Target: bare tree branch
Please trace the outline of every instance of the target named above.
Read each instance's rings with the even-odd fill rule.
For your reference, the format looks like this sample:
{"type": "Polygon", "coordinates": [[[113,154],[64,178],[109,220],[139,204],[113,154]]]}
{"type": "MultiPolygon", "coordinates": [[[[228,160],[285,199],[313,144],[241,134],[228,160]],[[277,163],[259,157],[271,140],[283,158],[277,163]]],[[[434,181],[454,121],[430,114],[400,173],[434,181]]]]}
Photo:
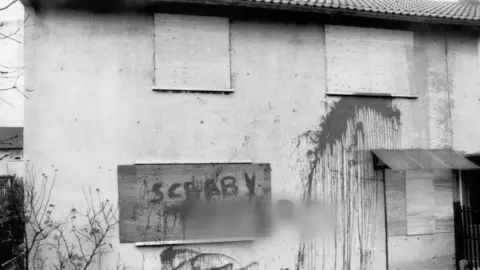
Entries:
{"type": "MultiPolygon", "coordinates": [[[[112,245],[107,242],[110,232],[118,224],[117,213],[117,208],[107,200],[101,199],[99,189],[95,189],[97,193],[94,197],[91,187],[87,191],[83,188],[86,208],[83,212],[77,211],[74,206],[63,221],[53,221],[52,216],[56,206],[50,202],[57,173],[51,179],[43,173],[41,181],[37,181],[35,171],[27,162],[26,166],[25,179],[21,179],[23,205],[22,210],[17,216],[26,223],[26,229],[23,238],[24,244],[16,254],[16,258],[20,258],[27,269],[41,270],[50,269],[76,270],[81,269],[85,270],[94,263],[96,259],[106,253],[113,251],[112,245]],[[54,253],[53,257],[46,257],[43,251],[46,247],[54,253]],[[77,222],[81,222],[82,226],[77,226],[77,222]],[[110,249],[106,249],[109,245],[110,249]]],[[[10,263],[19,263],[15,259],[10,263]]],[[[13,233],[11,239],[6,240],[14,240],[13,233]]]]}
{"type": "Polygon", "coordinates": [[[0,7],[0,11],[6,10],[8,8],[20,0],[12,0],[10,3],[3,7],[0,7]]]}
{"type": "MultiPolygon", "coordinates": [[[[9,68],[4,66],[0,64],[0,77],[5,79],[5,83],[2,80],[2,84],[3,88],[0,88],[0,92],[10,91],[14,90],[19,92],[23,96],[28,99],[26,93],[31,91],[27,89],[21,89],[24,87],[18,85],[18,80],[23,76],[22,71],[23,68],[9,68]],[[8,84],[10,81],[10,85],[8,87],[4,87],[6,82],[8,84]],[[11,80],[15,80],[12,84],[11,80]]],[[[21,32],[22,28],[24,28],[27,21],[30,17],[30,14],[28,14],[23,21],[22,25],[13,31],[9,33],[4,33],[7,31],[0,31],[0,40],[7,39],[15,42],[22,45],[23,41],[15,36],[21,32]]],[[[0,12],[6,10],[19,1],[20,0],[11,0],[9,3],[0,8],[0,12]]],[[[12,103],[8,102],[5,98],[0,97],[0,101],[5,103],[12,107],[16,107],[12,103]]],[[[0,22],[0,28],[4,27],[6,23],[0,22]]]]}
{"type": "MultiPolygon", "coordinates": [[[[12,33],[6,35],[1,33],[0,34],[1,35],[0,39],[4,39],[9,38],[17,34],[21,29],[21,27],[18,27],[20,28],[16,28],[18,29],[12,33]]],[[[15,41],[22,43],[21,42],[15,39],[15,41]]]]}
{"type": "Polygon", "coordinates": [[[18,43],[21,44],[22,42],[12,37],[12,35],[6,35],[2,33],[0,33],[0,39],[9,39],[18,43]]]}
{"type": "Polygon", "coordinates": [[[1,96],[0,99],[2,101],[11,107],[14,108],[13,104],[12,104],[3,98],[1,96]]]}

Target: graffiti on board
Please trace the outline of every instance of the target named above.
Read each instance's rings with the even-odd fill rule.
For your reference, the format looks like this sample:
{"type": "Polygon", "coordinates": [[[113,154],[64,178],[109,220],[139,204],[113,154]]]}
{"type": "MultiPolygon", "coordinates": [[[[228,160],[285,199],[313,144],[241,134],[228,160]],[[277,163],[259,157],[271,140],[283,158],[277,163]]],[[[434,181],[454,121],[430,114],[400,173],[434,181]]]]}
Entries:
{"type": "Polygon", "coordinates": [[[252,240],[257,236],[267,233],[269,225],[270,181],[270,164],[163,164],[161,165],[127,165],[118,167],[120,212],[120,239],[122,243],[143,242],[155,242],[166,244],[220,241],[252,240]]]}

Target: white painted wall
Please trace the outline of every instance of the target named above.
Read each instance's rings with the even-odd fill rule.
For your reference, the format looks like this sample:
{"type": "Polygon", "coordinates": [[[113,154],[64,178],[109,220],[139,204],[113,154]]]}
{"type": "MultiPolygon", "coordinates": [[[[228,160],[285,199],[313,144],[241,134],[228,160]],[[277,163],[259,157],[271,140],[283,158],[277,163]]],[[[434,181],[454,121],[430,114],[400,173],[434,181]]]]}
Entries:
{"type": "MultiPolygon", "coordinates": [[[[462,137],[452,138],[452,125],[448,113],[452,88],[449,83],[461,85],[463,78],[453,76],[447,70],[443,33],[415,31],[413,37],[413,59],[408,58],[409,68],[414,70],[408,78],[409,89],[418,91],[418,100],[398,100],[393,103],[401,111],[400,124],[382,116],[373,108],[376,103],[370,99],[357,101],[365,107],[349,103],[334,107],[339,98],[326,97],[328,78],[336,78],[325,65],[324,29],[323,25],[242,21],[233,21],[231,27],[231,46],[234,95],[222,95],[191,93],[153,93],[154,55],[153,17],[111,16],[47,13],[36,17],[34,27],[26,29],[26,84],[34,89],[25,108],[25,156],[40,171],[51,175],[57,168],[57,182],[52,200],[58,205],[58,216],[69,211],[71,205],[83,206],[82,187],[100,188],[102,195],[117,202],[117,164],[132,164],[138,157],[149,157],[178,162],[189,160],[219,161],[246,160],[271,163],[273,202],[285,198],[298,203],[301,199],[309,167],[307,152],[316,147],[307,141],[297,147],[298,137],[309,130],[321,132],[320,125],[331,112],[341,116],[353,111],[353,116],[345,119],[345,131],[334,141],[326,143],[326,151],[322,153],[313,193],[319,197],[326,191],[341,187],[337,183],[359,180],[354,176],[373,177],[367,150],[373,148],[450,147],[453,141],[463,141],[462,137]],[[358,164],[348,168],[346,158],[358,159],[357,153],[363,153],[358,164]],[[366,137],[356,137],[360,122],[365,130],[366,137]]],[[[258,261],[258,269],[296,269],[299,248],[306,246],[304,269],[322,265],[326,269],[340,268],[343,262],[342,253],[335,253],[332,239],[314,242],[299,240],[299,231],[276,221],[273,237],[246,244],[229,244],[194,246],[205,252],[219,252],[233,256],[243,265],[258,261]]],[[[161,248],[137,248],[132,245],[118,243],[118,231],[113,232],[115,251],[99,260],[93,269],[114,269],[118,257],[132,269],[159,269],[161,248]]],[[[374,190],[377,196],[371,208],[379,211],[372,219],[371,229],[378,232],[373,240],[375,247],[368,254],[375,257],[370,269],[385,269],[385,245],[382,186],[371,185],[369,191],[374,190]]],[[[352,270],[359,266],[358,248],[354,245],[352,249],[352,270]]],[[[342,122],[335,122],[338,117],[330,119],[326,128],[333,130],[342,122]]],[[[344,212],[350,209],[336,206],[335,211],[344,212]]],[[[365,208],[364,216],[372,214],[365,208]]],[[[465,113],[460,111],[456,120],[465,113]]],[[[355,78],[348,84],[355,85],[355,78]]],[[[331,199],[336,203],[340,197],[331,199]]]]}
{"type": "Polygon", "coordinates": [[[449,75],[449,79],[452,90],[452,104],[451,108],[453,132],[454,138],[453,145],[455,149],[468,153],[480,154],[480,143],[479,139],[480,129],[476,123],[480,114],[480,79],[479,75],[480,71],[479,67],[480,53],[479,55],[480,44],[477,36],[459,33],[450,37],[447,44],[448,48],[448,55],[449,75]]]}

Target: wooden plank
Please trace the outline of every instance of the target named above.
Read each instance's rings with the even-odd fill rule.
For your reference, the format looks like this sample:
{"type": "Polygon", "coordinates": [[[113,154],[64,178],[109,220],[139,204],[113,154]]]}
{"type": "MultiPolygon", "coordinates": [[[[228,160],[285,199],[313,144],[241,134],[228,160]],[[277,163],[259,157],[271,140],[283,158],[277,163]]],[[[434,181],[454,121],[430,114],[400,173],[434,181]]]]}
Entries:
{"type": "Polygon", "coordinates": [[[354,89],[359,92],[396,94],[406,96],[412,95],[408,79],[412,74],[411,59],[413,59],[413,31],[406,31],[365,28],[331,25],[326,25],[325,32],[326,59],[329,70],[327,76],[328,89],[335,93],[349,93],[354,89]]]}
{"type": "Polygon", "coordinates": [[[160,164],[158,165],[127,165],[118,167],[118,179],[120,210],[120,243],[152,242],[156,245],[167,244],[182,244],[189,243],[229,241],[236,239],[240,241],[250,240],[261,234],[269,231],[270,226],[268,213],[270,202],[270,164],[160,164]]]}
{"type": "Polygon", "coordinates": [[[453,176],[451,170],[443,170],[441,171],[437,171],[434,181],[435,199],[435,216],[436,232],[454,232],[454,223],[453,200],[453,176]]]}
{"type": "Polygon", "coordinates": [[[155,87],[159,89],[182,89],[187,90],[206,89],[210,91],[231,89],[230,58],[230,30],[229,19],[224,17],[213,17],[167,14],[155,14],[155,87]]]}
{"type": "Polygon", "coordinates": [[[412,236],[392,236],[388,237],[388,259],[389,265],[388,269],[394,270],[407,269],[442,269],[446,270],[455,269],[455,248],[454,233],[435,233],[437,234],[412,236]]]}
{"type": "Polygon", "coordinates": [[[405,175],[405,171],[399,171],[385,170],[385,185],[387,216],[387,236],[400,235],[406,235],[407,231],[406,208],[406,198],[405,175]]]}
{"type": "Polygon", "coordinates": [[[391,99],[418,99],[418,96],[414,95],[404,95],[385,93],[379,93],[381,92],[375,93],[371,93],[365,92],[367,93],[359,92],[341,92],[337,93],[333,92],[328,92],[327,91],[326,96],[330,96],[334,97],[338,96],[339,97],[347,96],[362,97],[373,97],[391,99]]]}
{"type": "Polygon", "coordinates": [[[431,171],[421,170],[423,171],[406,171],[406,193],[407,231],[407,235],[430,234],[435,232],[435,198],[433,180],[433,172],[431,171]]]}

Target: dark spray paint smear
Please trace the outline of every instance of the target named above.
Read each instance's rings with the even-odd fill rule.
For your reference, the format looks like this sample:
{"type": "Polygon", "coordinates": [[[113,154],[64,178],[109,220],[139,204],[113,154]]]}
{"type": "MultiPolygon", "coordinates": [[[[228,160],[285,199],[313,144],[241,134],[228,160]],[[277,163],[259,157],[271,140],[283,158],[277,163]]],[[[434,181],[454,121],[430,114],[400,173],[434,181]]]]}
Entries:
{"type": "Polygon", "coordinates": [[[162,265],[161,269],[170,270],[182,269],[203,270],[233,270],[235,265],[236,265],[235,269],[244,270],[251,269],[258,265],[258,262],[252,262],[249,264],[243,266],[234,258],[228,255],[221,253],[207,253],[191,249],[176,249],[172,247],[167,247],[160,255],[162,265]]]}
{"type": "Polygon", "coordinates": [[[341,99],[332,106],[330,112],[323,118],[316,129],[310,130],[299,136],[298,149],[302,143],[308,146],[304,155],[308,158],[301,164],[305,171],[303,197],[304,203],[308,206],[315,200],[322,200],[332,204],[337,217],[335,221],[337,230],[334,236],[334,246],[323,247],[308,240],[301,239],[297,256],[296,269],[370,269],[374,268],[373,259],[375,224],[377,218],[379,193],[373,170],[370,163],[371,155],[367,150],[375,148],[398,148],[400,144],[400,111],[392,106],[389,100],[378,98],[362,98],[349,97],[341,99]],[[324,249],[322,261],[316,262],[316,248],[324,249]],[[351,250],[360,250],[360,256],[353,255],[351,250]]]}
{"type": "Polygon", "coordinates": [[[177,218],[182,226],[182,235],[184,240],[186,236],[186,224],[193,207],[193,200],[185,200],[181,203],[166,207],[163,211],[163,217],[164,227],[163,225],[164,233],[164,238],[166,238],[167,231],[170,227],[174,228],[177,223],[177,218]],[[168,226],[170,221],[172,221],[171,226],[168,226]]]}

